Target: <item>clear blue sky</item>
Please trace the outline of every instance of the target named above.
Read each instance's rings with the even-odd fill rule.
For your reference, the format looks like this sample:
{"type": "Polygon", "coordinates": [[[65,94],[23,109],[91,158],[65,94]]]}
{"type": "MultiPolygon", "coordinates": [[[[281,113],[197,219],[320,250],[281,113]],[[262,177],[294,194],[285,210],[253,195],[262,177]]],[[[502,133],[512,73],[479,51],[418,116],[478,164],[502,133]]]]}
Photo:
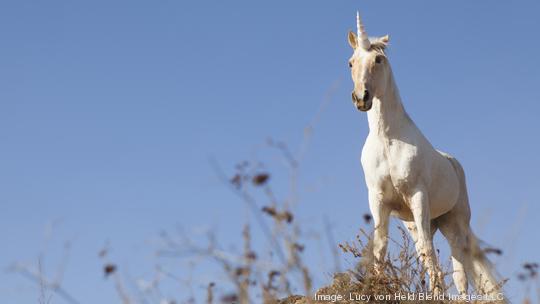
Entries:
{"type": "MultiPolygon", "coordinates": [[[[115,260],[133,277],[146,276],[154,264],[152,239],[162,230],[181,225],[191,232],[213,227],[224,245],[239,244],[241,227],[246,214],[244,205],[219,182],[207,160],[212,155],[229,171],[239,160],[250,158],[269,136],[286,142],[297,151],[306,125],[312,120],[330,87],[336,87],[316,126],[300,175],[301,204],[297,207],[298,221],[322,233],[323,216],[329,217],[337,241],[351,240],[362,223],[361,215],[369,209],[359,156],[367,130],[366,115],[355,110],[350,99],[351,83],[347,61],[351,52],[346,40],[347,31],[354,28],[356,9],[360,10],[370,35],[391,34],[389,56],[407,110],[435,146],[456,156],[466,169],[473,214],[473,229],[487,242],[506,251],[496,262],[502,275],[512,279],[508,291],[519,300],[522,290],[514,278],[522,261],[538,261],[539,200],[540,62],[539,1],[202,1],[0,1],[0,242],[0,265],[3,269],[16,260],[35,263],[42,248],[46,223],[61,220],[46,255],[45,271],[53,274],[63,240],[74,241],[65,278],[65,287],[85,303],[116,303],[112,282],[103,279],[97,253],[108,240],[115,260]]],[[[36,303],[37,288],[25,279],[10,273],[0,272],[0,302],[5,303],[36,303]]],[[[186,263],[178,262],[176,272],[187,276],[186,263]]],[[[201,284],[214,273],[201,271],[201,284]]],[[[318,256],[307,259],[319,267],[318,256]]],[[[262,160],[276,159],[263,153],[262,160]]],[[[328,279],[322,274],[317,283],[328,279]]],[[[203,285],[195,285],[198,294],[203,285]]],[[[53,303],[63,303],[55,296],[53,303]]]]}

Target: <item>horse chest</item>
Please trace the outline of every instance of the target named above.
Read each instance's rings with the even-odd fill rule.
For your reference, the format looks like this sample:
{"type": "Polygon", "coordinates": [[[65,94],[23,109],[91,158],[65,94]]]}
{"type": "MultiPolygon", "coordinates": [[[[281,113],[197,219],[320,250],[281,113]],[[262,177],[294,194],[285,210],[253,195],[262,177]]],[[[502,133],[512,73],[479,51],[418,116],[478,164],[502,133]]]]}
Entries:
{"type": "Polygon", "coordinates": [[[381,140],[368,138],[362,151],[362,164],[366,178],[369,187],[379,188],[381,192],[388,196],[396,197],[396,195],[401,196],[400,194],[403,190],[414,188],[418,174],[414,174],[421,165],[418,161],[418,152],[416,147],[405,143],[401,141],[385,142],[381,140]]]}

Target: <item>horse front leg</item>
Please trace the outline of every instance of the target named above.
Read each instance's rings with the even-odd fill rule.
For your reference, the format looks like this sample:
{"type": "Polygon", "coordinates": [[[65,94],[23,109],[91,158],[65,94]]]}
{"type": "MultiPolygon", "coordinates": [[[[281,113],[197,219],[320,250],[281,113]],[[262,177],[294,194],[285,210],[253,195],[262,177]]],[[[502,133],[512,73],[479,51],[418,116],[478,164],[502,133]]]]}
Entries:
{"type": "Polygon", "coordinates": [[[414,218],[414,222],[416,226],[417,239],[415,245],[420,260],[428,271],[430,286],[430,290],[435,294],[442,292],[444,282],[439,268],[434,250],[432,238],[432,232],[429,202],[427,192],[425,189],[419,189],[411,196],[410,207],[414,218]]]}
{"type": "Polygon", "coordinates": [[[380,272],[384,270],[383,262],[386,254],[388,239],[388,230],[390,211],[391,211],[389,207],[384,205],[381,192],[369,191],[369,206],[373,217],[374,225],[373,250],[375,261],[374,265],[377,272],[380,272]]]}

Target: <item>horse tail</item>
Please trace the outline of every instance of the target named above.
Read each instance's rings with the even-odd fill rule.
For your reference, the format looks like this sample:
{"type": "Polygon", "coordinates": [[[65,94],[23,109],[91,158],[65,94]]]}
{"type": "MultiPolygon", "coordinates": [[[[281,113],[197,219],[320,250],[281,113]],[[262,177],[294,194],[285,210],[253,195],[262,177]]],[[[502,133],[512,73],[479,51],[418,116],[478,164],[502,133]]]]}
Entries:
{"type": "MultiPolygon", "coordinates": [[[[499,297],[502,291],[502,284],[497,280],[493,274],[493,265],[486,256],[484,252],[479,245],[480,241],[471,230],[469,230],[468,241],[469,245],[467,254],[469,255],[472,266],[470,270],[472,273],[472,282],[476,290],[481,294],[485,294],[499,297]]],[[[503,300],[498,298],[494,299],[503,300]]]]}

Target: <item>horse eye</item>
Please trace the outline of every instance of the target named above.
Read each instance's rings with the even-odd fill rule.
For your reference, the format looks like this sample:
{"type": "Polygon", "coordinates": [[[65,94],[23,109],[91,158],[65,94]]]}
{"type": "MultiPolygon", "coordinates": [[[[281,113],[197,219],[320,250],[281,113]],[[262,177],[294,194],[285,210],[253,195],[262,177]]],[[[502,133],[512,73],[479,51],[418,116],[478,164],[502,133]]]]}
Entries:
{"type": "Polygon", "coordinates": [[[376,56],[375,61],[377,64],[381,63],[383,59],[383,56],[376,56]]]}
{"type": "Polygon", "coordinates": [[[348,64],[351,69],[352,67],[352,63],[350,61],[348,64]]]}

